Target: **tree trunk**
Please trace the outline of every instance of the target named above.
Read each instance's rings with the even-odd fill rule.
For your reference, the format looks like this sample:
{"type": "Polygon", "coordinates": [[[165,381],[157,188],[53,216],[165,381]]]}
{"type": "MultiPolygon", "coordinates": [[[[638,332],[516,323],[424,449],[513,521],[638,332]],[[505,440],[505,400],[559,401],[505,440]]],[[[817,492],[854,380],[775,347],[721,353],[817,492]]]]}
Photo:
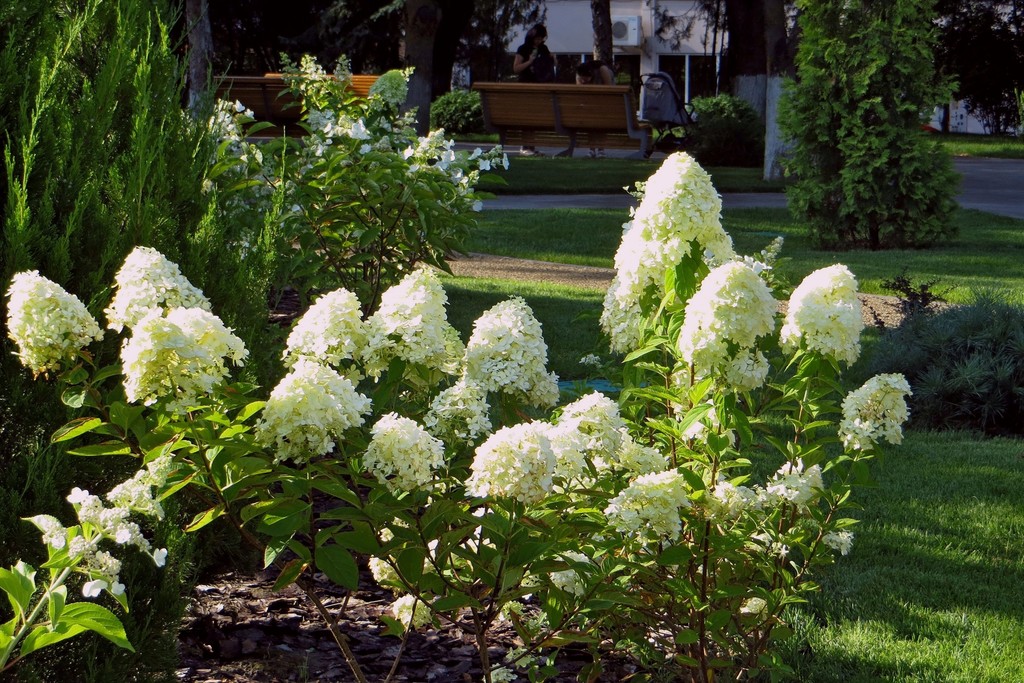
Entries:
{"type": "Polygon", "coordinates": [[[785,6],[784,0],[764,0],[764,37],[767,80],[765,94],[765,148],[763,174],[764,180],[777,180],[782,178],[781,160],[789,146],[788,141],[782,138],[778,123],[778,105],[785,79],[792,76],[794,72],[794,61],[787,38],[785,6]]]}
{"type": "Polygon", "coordinates": [[[765,116],[767,78],[765,73],[759,74],[748,74],[733,76],[731,95],[746,101],[763,120],[765,116]]]}
{"type": "Polygon", "coordinates": [[[731,90],[732,94],[745,100],[750,103],[761,120],[765,118],[764,76],[768,73],[766,64],[767,52],[765,46],[765,0],[726,0],[725,6],[729,35],[727,56],[727,71],[732,76],[731,90]]]}
{"type": "Polygon", "coordinates": [[[434,45],[440,19],[440,10],[435,0],[405,0],[405,60],[408,65],[415,68],[409,82],[409,90],[406,106],[417,109],[416,120],[417,134],[424,135],[429,131],[430,107],[432,96],[433,65],[434,45]]]}
{"type": "Polygon", "coordinates": [[[186,20],[188,28],[189,57],[188,78],[188,95],[189,107],[194,110],[198,107],[202,95],[209,87],[209,76],[211,57],[213,50],[211,25],[208,11],[207,0],[186,0],[186,20]]]}
{"type": "Polygon", "coordinates": [[[613,43],[610,0],[591,0],[592,20],[594,35],[593,57],[611,67],[613,63],[613,43]]]}
{"type": "Polygon", "coordinates": [[[440,21],[434,44],[432,90],[432,96],[435,98],[450,91],[454,64],[456,60],[460,41],[470,23],[475,7],[475,0],[449,0],[442,3],[440,21]]]}

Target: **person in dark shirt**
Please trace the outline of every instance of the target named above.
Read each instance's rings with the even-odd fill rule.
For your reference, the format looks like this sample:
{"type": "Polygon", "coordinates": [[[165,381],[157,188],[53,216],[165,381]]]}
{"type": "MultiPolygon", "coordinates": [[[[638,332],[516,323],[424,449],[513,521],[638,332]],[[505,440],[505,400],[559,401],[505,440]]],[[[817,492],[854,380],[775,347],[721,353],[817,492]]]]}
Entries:
{"type": "MultiPolygon", "coordinates": [[[[555,61],[545,43],[547,36],[546,26],[539,24],[530,29],[527,33],[524,41],[516,51],[513,70],[521,82],[542,83],[555,81],[555,61]]],[[[523,144],[520,154],[524,156],[540,156],[533,143],[534,136],[532,131],[523,131],[523,144]]]]}

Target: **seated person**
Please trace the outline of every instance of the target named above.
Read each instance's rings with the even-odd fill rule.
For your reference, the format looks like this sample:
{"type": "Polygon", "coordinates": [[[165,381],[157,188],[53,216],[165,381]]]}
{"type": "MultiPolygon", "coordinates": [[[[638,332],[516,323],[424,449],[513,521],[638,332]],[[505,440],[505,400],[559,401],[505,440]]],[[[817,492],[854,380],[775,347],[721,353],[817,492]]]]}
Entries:
{"type": "MultiPolygon", "coordinates": [[[[599,60],[589,60],[581,63],[576,70],[576,84],[582,84],[613,85],[615,76],[611,68],[599,60]]],[[[588,133],[590,152],[589,157],[594,158],[605,158],[604,143],[604,135],[597,133],[588,133]]]]}

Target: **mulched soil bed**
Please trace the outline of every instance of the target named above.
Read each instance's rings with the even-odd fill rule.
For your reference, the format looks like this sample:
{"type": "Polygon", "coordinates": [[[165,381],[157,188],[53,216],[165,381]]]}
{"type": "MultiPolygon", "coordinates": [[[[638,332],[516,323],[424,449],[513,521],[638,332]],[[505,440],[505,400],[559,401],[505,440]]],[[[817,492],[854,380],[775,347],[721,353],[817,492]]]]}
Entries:
{"type": "MultiPolygon", "coordinates": [[[[180,667],[177,672],[178,680],[191,683],[309,681],[348,683],[356,680],[322,620],[295,585],[276,593],[272,590],[275,574],[269,571],[251,573],[225,573],[194,587],[192,603],[179,637],[180,667]]],[[[388,612],[393,596],[376,585],[364,569],[360,582],[363,587],[345,599],[345,592],[317,576],[320,598],[332,613],[341,614],[340,625],[369,682],[384,681],[400,649],[400,638],[384,635],[380,615],[388,612]]],[[[438,631],[428,628],[411,633],[392,681],[407,683],[469,683],[483,680],[476,643],[467,617],[458,624],[444,626],[438,631]]],[[[509,649],[522,644],[509,624],[498,624],[491,633],[489,653],[493,662],[500,662],[509,649]]],[[[553,680],[559,683],[575,682],[578,670],[589,661],[587,653],[565,650],[557,663],[561,673],[553,680]]],[[[605,662],[607,671],[599,680],[603,682],[620,681],[634,671],[628,662],[605,662]]]]}

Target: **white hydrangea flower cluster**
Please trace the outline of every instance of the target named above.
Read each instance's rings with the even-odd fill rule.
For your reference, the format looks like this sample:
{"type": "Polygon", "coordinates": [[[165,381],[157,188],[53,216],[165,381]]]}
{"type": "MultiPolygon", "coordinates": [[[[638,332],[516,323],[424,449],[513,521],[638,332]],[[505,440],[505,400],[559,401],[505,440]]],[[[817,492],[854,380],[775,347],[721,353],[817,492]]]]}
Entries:
{"type": "Polygon", "coordinates": [[[805,469],[802,459],[798,458],[796,462],[787,462],[783,464],[768,483],[762,497],[763,503],[769,504],[787,501],[801,507],[806,506],[820,495],[820,491],[824,488],[820,466],[815,465],[805,469]]]}
{"type": "Polygon", "coordinates": [[[625,225],[622,240],[615,257],[616,273],[606,295],[601,320],[602,328],[609,334],[612,350],[622,352],[632,349],[638,341],[642,318],[641,301],[652,288],[663,294],[665,272],[674,267],[692,250],[691,243],[696,242],[709,258],[717,262],[730,261],[733,255],[732,240],[722,228],[720,220],[721,200],[713,186],[709,175],[685,152],[670,155],[646,183],[644,195],[631,221],[625,225]]]}
{"type": "Polygon", "coordinates": [[[422,268],[413,271],[382,295],[380,307],[366,322],[367,342],[363,352],[366,371],[371,377],[379,377],[387,368],[391,360],[397,357],[408,362],[439,369],[450,375],[457,375],[464,348],[456,330],[448,323],[446,311],[447,296],[436,273],[431,269],[422,268]]]}
{"type": "Polygon", "coordinates": [[[733,261],[712,269],[685,307],[685,319],[678,338],[678,347],[683,359],[693,365],[696,379],[716,375],[724,378],[729,387],[737,391],[747,391],[758,387],[763,383],[768,371],[768,363],[762,353],[754,348],[759,338],[770,334],[774,329],[777,304],[769,288],[752,268],[740,261],[733,261]]]}
{"type": "Polygon", "coordinates": [[[36,271],[15,273],[8,291],[8,313],[7,320],[8,336],[17,344],[19,361],[36,374],[61,370],[64,363],[94,341],[102,339],[103,333],[97,322],[79,299],[36,271]]]}
{"type": "Polygon", "coordinates": [[[393,591],[398,586],[402,585],[401,580],[397,572],[391,564],[379,557],[374,556],[369,558],[368,563],[368,567],[374,580],[382,587],[386,588],[393,591]]]}
{"type": "Polygon", "coordinates": [[[547,346],[543,338],[541,325],[526,302],[520,297],[513,297],[485,311],[476,321],[465,351],[464,377],[478,384],[486,391],[513,395],[536,407],[551,407],[557,402],[559,393],[557,375],[547,372],[547,346]]]}
{"type": "Polygon", "coordinates": [[[845,397],[842,407],[843,416],[839,428],[839,434],[846,448],[864,450],[873,448],[881,439],[893,444],[902,443],[902,425],[909,417],[909,410],[905,399],[913,393],[903,374],[881,374],[871,378],[861,387],[851,392],[845,397]]]}
{"type": "Polygon", "coordinates": [[[691,507],[683,475],[676,470],[667,470],[662,472],[640,475],[631,482],[628,487],[611,500],[604,513],[614,528],[622,533],[644,541],[677,540],[682,527],[679,509],[691,507]]]}
{"type": "Polygon", "coordinates": [[[822,542],[828,547],[844,556],[849,554],[853,544],[854,534],[848,531],[840,531],[836,532],[829,532],[823,535],[822,542]]]}
{"type": "MultiPolygon", "coordinates": [[[[165,566],[167,554],[166,549],[154,549],[142,533],[138,525],[128,519],[132,511],[151,515],[153,508],[153,494],[151,490],[135,495],[142,503],[136,507],[129,501],[126,505],[117,500],[118,486],[107,495],[116,507],[106,508],[99,497],[75,486],[66,499],[75,507],[80,526],[67,530],[54,516],[40,515],[28,519],[43,533],[43,542],[55,550],[66,549],[70,558],[80,560],[82,564],[80,570],[91,578],[82,586],[85,597],[97,597],[104,589],[116,596],[124,593],[124,585],[118,581],[122,563],[107,551],[99,549],[102,541],[110,541],[120,546],[129,545],[150,556],[158,567],[165,566]]],[[[169,465],[161,462],[154,469],[163,473],[169,465]]],[[[136,476],[129,480],[140,488],[145,485],[136,476]]],[[[154,479],[150,485],[158,485],[154,479]]]]}
{"type": "Polygon", "coordinates": [[[429,623],[431,619],[429,608],[420,600],[410,594],[398,598],[391,606],[391,611],[395,618],[407,628],[417,629],[429,623]]]}
{"type": "MultiPolygon", "coordinates": [[[[238,159],[249,153],[255,152],[259,153],[259,148],[246,142],[243,127],[238,117],[254,118],[254,112],[237,100],[233,102],[219,99],[214,102],[213,112],[207,123],[208,129],[213,137],[222,143],[227,142],[227,154],[238,159]]],[[[216,160],[215,153],[211,162],[216,160]]]]}
{"type": "Polygon", "coordinates": [[[128,508],[159,519],[164,519],[164,511],[159,500],[153,497],[153,489],[160,489],[165,484],[174,464],[173,453],[168,452],[150,461],[132,477],[114,487],[107,495],[108,501],[118,507],[128,508]]]}
{"type": "Polygon", "coordinates": [[[720,477],[715,486],[709,491],[709,495],[705,499],[705,504],[708,520],[718,523],[722,523],[737,519],[748,509],[760,509],[761,501],[757,491],[742,485],[738,486],[720,477]]]}
{"type": "Polygon", "coordinates": [[[513,683],[518,680],[517,674],[511,668],[502,666],[491,670],[490,675],[491,683],[513,683]]]}
{"type": "Polygon", "coordinates": [[[432,401],[423,421],[427,430],[436,437],[444,439],[450,437],[468,444],[474,443],[482,436],[491,433],[493,428],[489,415],[489,408],[485,391],[478,384],[461,377],[455,384],[437,394],[432,401]]]}
{"type": "Polygon", "coordinates": [[[208,311],[212,308],[202,291],[192,285],[181,273],[177,265],[167,259],[155,249],[139,246],[130,253],[115,277],[115,295],[105,312],[109,328],[119,333],[124,327],[133,328],[153,309],[171,310],[177,308],[199,308],[208,311]]]}
{"type": "Polygon", "coordinates": [[[392,69],[381,75],[371,86],[369,90],[369,96],[378,98],[394,108],[399,108],[404,104],[408,94],[408,81],[411,74],[411,69],[392,69]]]}
{"type": "Polygon", "coordinates": [[[360,303],[355,295],[344,287],[321,296],[295,323],[288,337],[283,357],[286,367],[292,367],[299,358],[309,358],[336,368],[344,361],[356,358],[367,340],[362,319],[360,303]]]}
{"type": "Polygon", "coordinates": [[[467,492],[473,496],[513,497],[525,504],[534,504],[544,499],[552,489],[552,481],[556,465],[556,459],[547,435],[548,425],[539,423],[523,423],[502,428],[489,437],[477,450],[471,467],[472,473],[466,483],[467,492]]]}
{"type": "Polygon", "coordinates": [[[352,382],[331,369],[308,359],[299,359],[288,373],[271,392],[256,428],[256,434],[259,442],[276,449],[275,462],[289,459],[301,463],[312,457],[329,453],[336,445],[335,438],[348,429],[363,424],[363,415],[371,411],[371,400],[358,392],[352,382]]]}
{"type": "Polygon", "coordinates": [[[752,597],[747,600],[740,606],[740,614],[755,616],[763,614],[767,607],[767,603],[763,598],[757,597],[752,597]]]}
{"type": "Polygon", "coordinates": [[[213,314],[203,308],[175,308],[164,317],[160,309],[150,309],[142,319],[135,323],[132,336],[124,342],[121,352],[126,397],[129,401],[151,405],[165,397],[169,398],[167,408],[174,412],[183,412],[194,406],[202,396],[210,393],[229,373],[224,359],[229,359],[236,365],[242,365],[248,354],[243,342],[213,314]]]}
{"type": "Polygon", "coordinates": [[[615,465],[629,472],[641,475],[661,472],[667,469],[669,465],[666,455],[654,447],[638,443],[624,428],[620,430],[621,444],[614,460],[610,462],[599,461],[595,464],[601,469],[615,465]]]}
{"type": "Polygon", "coordinates": [[[382,416],[371,429],[371,440],[364,454],[364,466],[394,493],[411,491],[424,486],[433,479],[434,471],[444,465],[444,443],[432,436],[414,420],[394,413],[389,413],[382,416]]]}
{"type": "MultiPolygon", "coordinates": [[[[550,573],[549,577],[553,585],[565,592],[578,597],[585,595],[587,587],[584,579],[574,567],[550,573]]],[[[592,560],[585,554],[574,551],[568,551],[562,554],[562,558],[574,564],[593,564],[592,560]]]]}
{"type": "Polygon", "coordinates": [[[779,338],[784,348],[802,347],[849,363],[856,362],[860,352],[860,335],[864,326],[855,277],[845,265],[837,264],[811,272],[792,293],[785,321],[779,338]]]}
{"type": "Polygon", "coordinates": [[[557,461],[556,475],[566,480],[582,477],[588,470],[588,463],[613,461],[622,445],[622,432],[626,423],[619,413],[618,404],[600,392],[592,392],[566,406],[556,422],[549,430],[549,436],[557,461]]]}
{"type": "Polygon", "coordinates": [[[508,171],[509,166],[509,159],[507,155],[500,146],[496,146],[487,152],[478,147],[474,149],[467,159],[469,161],[477,161],[479,171],[491,171],[496,165],[508,171]]]}

